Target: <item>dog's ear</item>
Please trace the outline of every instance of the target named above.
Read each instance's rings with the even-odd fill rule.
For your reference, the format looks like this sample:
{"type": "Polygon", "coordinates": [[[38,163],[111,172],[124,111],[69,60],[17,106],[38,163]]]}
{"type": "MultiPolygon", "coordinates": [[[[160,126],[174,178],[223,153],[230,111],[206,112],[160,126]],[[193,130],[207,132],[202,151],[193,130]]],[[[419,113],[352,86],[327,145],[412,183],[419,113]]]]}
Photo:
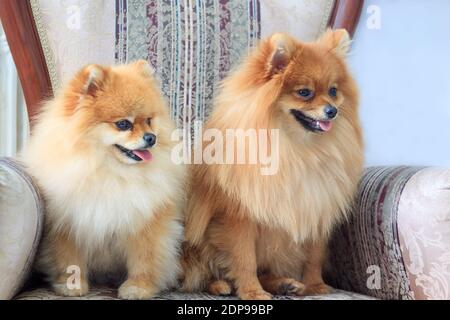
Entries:
{"type": "Polygon", "coordinates": [[[84,105],[83,101],[90,100],[89,98],[96,98],[100,90],[103,90],[110,76],[110,68],[94,64],[86,66],[79,71],[69,84],[66,91],[64,91],[65,97],[65,109],[68,115],[71,115],[84,105]]]}
{"type": "Polygon", "coordinates": [[[271,50],[269,61],[269,66],[270,74],[276,74],[283,73],[290,61],[295,49],[295,43],[293,39],[288,35],[284,33],[275,33],[269,38],[269,43],[271,50]]]}
{"type": "Polygon", "coordinates": [[[351,39],[349,33],[345,29],[341,29],[333,30],[329,29],[319,38],[318,43],[323,45],[328,48],[338,56],[341,58],[345,59],[349,52],[351,43],[351,39]]]}
{"type": "Polygon", "coordinates": [[[143,77],[153,78],[155,74],[155,71],[148,61],[142,59],[135,62],[134,61],[134,65],[143,77]]]}
{"type": "Polygon", "coordinates": [[[86,95],[96,97],[99,90],[101,90],[105,83],[108,73],[108,69],[99,65],[91,64],[82,69],[77,78],[79,87],[81,95],[86,95]]]}

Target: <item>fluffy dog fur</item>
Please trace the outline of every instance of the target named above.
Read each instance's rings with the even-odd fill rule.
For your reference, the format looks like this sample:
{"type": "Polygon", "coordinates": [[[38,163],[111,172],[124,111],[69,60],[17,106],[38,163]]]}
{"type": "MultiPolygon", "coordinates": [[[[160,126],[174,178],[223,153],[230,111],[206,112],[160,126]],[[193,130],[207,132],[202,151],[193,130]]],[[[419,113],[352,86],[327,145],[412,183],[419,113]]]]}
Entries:
{"type": "Polygon", "coordinates": [[[129,65],[112,67],[90,65],[81,70],[53,101],[48,102],[37,120],[30,143],[23,156],[30,171],[42,188],[46,201],[45,235],[39,252],[37,264],[38,270],[47,275],[56,293],[66,296],[79,296],[87,294],[90,280],[97,280],[111,274],[127,274],[127,280],[119,287],[119,297],[130,299],[146,299],[175,284],[179,273],[179,249],[182,238],[182,223],[181,208],[183,196],[184,170],[182,166],[174,165],[170,156],[173,145],[170,136],[174,127],[169,114],[169,110],[159,90],[151,68],[144,60],[129,65]],[[72,265],[81,267],[81,288],[70,290],[65,283],[71,275],[65,271],[72,265]],[[121,130],[116,123],[125,119],[134,125],[129,130],[121,130]],[[143,139],[144,133],[156,135],[156,145],[150,145],[143,139]],[[119,149],[118,145],[131,151],[138,159],[132,159],[119,149]]]}
{"type": "MultiPolygon", "coordinates": [[[[322,267],[326,253],[327,241],[334,226],[346,217],[354,196],[363,166],[362,139],[358,114],[358,94],[356,86],[346,67],[345,58],[351,41],[345,30],[328,31],[315,43],[302,43],[285,34],[276,34],[262,42],[235,72],[225,80],[215,104],[215,108],[204,129],[215,128],[223,132],[227,129],[279,129],[279,172],[274,176],[261,176],[259,165],[198,165],[194,167],[187,213],[183,290],[194,291],[206,289],[215,294],[229,294],[234,288],[241,299],[270,299],[272,294],[290,294],[297,295],[320,294],[330,291],[322,278],[322,267]],[[320,130],[311,133],[294,115],[296,109],[311,120],[320,130]],[[333,122],[325,117],[324,108],[331,105],[337,108],[339,115],[333,122]],[[305,89],[314,93],[305,99],[305,89]]],[[[277,141],[270,141],[272,148],[277,141]]]]}

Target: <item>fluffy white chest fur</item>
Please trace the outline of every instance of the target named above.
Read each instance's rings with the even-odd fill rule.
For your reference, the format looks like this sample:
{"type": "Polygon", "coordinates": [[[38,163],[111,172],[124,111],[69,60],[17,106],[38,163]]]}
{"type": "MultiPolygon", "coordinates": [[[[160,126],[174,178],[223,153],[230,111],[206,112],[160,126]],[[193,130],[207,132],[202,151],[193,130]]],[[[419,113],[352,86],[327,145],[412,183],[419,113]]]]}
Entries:
{"type": "Polygon", "coordinates": [[[49,167],[39,172],[48,179],[40,179],[47,201],[47,217],[56,228],[69,228],[79,244],[86,244],[90,247],[100,246],[111,241],[111,238],[124,237],[137,231],[151,220],[156,211],[168,203],[172,203],[181,193],[180,168],[172,165],[168,156],[158,154],[159,158],[148,164],[131,166],[115,165],[107,162],[103,163],[92,163],[87,159],[79,158],[65,164],[59,168],[49,167]],[[168,170],[168,166],[173,167],[168,170]]]}

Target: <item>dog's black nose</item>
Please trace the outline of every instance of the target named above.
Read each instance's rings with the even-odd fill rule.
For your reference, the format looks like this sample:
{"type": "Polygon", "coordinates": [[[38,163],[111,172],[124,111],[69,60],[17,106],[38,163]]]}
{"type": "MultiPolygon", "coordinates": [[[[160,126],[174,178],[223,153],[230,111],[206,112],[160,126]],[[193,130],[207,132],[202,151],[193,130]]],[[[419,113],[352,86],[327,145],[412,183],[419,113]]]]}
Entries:
{"type": "Polygon", "coordinates": [[[157,139],[155,135],[151,133],[145,133],[143,137],[143,138],[146,142],[148,147],[151,147],[155,145],[157,139]]]}
{"type": "Polygon", "coordinates": [[[329,105],[325,107],[324,111],[326,115],[329,119],[333,119],[337,116],[338,112],[337,108],[336,108],[333,106],[329,105]]]}

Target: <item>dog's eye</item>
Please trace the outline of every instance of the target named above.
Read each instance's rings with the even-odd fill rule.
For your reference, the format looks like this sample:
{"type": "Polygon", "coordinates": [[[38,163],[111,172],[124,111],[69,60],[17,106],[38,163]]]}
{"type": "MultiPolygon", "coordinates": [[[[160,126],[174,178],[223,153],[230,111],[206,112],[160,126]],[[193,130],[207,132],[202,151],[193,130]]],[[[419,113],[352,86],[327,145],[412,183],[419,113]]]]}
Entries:
{"type": "Polygon", "coordinates": [[[115,123],[116,126],[119,130],[124,131],[131,130],[133,128],[133,124],[128,120],[124,119],[126,120],[121,120],[115,123]]]}
{"type": "Polygon", "coordinates": [[[329,96],[333,97],[333,98],[337,97],[337,90],[338,92],[337,88],[333,87],[329,89],[329,96]]]}
{"type": "Polygon", "coordinates": [[[149,118],[146,120],[146,124],[149,126],[151,126],[152,120],[153,119],[149,118]]]}
{"type": "Polygon", "coordinates": [[[314,95],[314,92],[312,90],[308,89],[304,88],[306,89],[300,89],[297,93],[300,97],[306,100],[307,100],[311,99],[314,95]]]}

